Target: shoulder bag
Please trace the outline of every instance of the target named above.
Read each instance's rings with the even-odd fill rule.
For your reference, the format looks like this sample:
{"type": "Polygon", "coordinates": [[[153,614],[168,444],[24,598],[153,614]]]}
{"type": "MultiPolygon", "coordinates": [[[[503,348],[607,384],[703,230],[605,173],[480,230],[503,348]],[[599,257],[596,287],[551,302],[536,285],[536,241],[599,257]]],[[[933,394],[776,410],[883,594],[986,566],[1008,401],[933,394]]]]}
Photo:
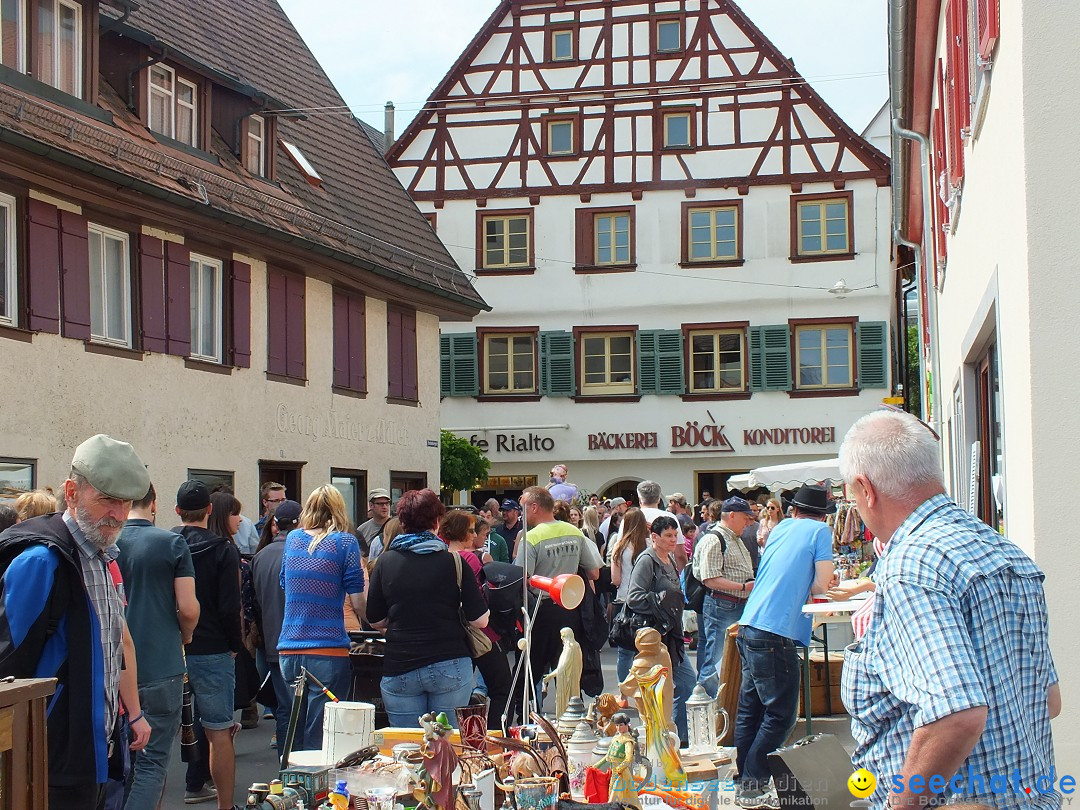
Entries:
{"type": "Polygon", "coordinates": [[[492,650],[492,642],[482,630],[471,625],[465,616],[462,601],[462,563],[460,555],[455,552],[449,552],[454,559],[457,585],[459,590],[459,606],[458,610],[459,620],[464,628],[468,645],[473,658],[481,657],[492,650]]]}
{"type": "MultiPolygon", "coordinates": [[[[652,626],[649,616],[637,613],[630,609],[628,602],[623,602],[611,623],[608,635],[609,644],[614,647],[636,652],[635,638],[638,631],[644,627],[652,626]]],[[[647,552],[643,551],[631,568],[631,576],[636,565],[647,552]]]]}

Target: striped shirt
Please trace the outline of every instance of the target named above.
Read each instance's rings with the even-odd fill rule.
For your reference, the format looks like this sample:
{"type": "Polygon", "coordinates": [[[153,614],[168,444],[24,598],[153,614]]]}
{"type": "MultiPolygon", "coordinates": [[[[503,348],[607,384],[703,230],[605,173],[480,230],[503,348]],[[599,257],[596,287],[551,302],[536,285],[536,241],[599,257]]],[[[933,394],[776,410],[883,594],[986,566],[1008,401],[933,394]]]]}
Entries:
{"type": "Polygon", "coordinates": [[[79,550],[83,584],[101,628],[100,637],[104,666],[105,702],[105,726],[106,740],[111,736],[118,711],[118,695],[120,674],[123,664],[123,652],[122,635],[124,619],[123,603],[108,569],[108,562],[116,557],[118,550],[114,544],[103,553],[87,539],[70,513],[65,511],[63,519],[79,550]]]}
{"type": "Polygon", "coordinates": [[[901,773],[914,730],[971,707],[987,707],[988,715],[982,736],[956,774],[944,775],[961,789],[946,788],[944,795],[1000,807],[1048,808],[1061,806],[1061,794],[1040,791],[1055,768],[1046,691],[1058,680],[1049,646],[1043,572],[1015,545],[942,495],[923,502],[898,528],[876,570],[877,593],[873,616],[864,639],[849,646],[842,677],[844,704],[851,712],[855,767],[869,769],[877,778],[874,807],[885,807],[892,777],[901,773]]]}

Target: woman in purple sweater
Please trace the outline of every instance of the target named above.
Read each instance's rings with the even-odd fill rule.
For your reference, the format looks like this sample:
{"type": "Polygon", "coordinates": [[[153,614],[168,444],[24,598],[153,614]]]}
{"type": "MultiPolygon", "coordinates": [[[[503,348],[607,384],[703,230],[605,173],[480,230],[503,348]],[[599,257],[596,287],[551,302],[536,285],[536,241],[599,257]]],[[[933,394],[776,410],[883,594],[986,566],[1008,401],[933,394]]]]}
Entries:
{"type": "MultiPolygon", "coordinates": [[[[279,661],[286,684],[293,683],[304,667],[341,700],[347,698],[351,680],[348,637],[341,607],[347,594],[358,617],[364,613],[363,595],[364,579],[358,542],[349,530],[351,525],[343,497],[335,487],[324,485],[310,494],[300,515],[299,527],[287,535],[282,562],[281,583],[285,593],[284,617],[278,644],[279,661]]],[[[322,741],[323,708],[327,700],[321,689],[309,678],[294,742],[294,750],[320,750],[322,741]]]]}

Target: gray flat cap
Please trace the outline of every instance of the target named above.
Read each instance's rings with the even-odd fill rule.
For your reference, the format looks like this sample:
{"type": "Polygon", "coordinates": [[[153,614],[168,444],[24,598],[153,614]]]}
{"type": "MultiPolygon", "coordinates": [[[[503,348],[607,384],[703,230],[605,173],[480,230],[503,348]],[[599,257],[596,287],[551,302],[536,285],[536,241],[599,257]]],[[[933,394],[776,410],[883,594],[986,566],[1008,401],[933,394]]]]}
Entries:
{"type": "Polygon", "coordinates": [[[71,463],[72,469],[82,475],[96,489],[109,497],[125,500],[139,500],[146,495],[150,485],[150,478],[145,466],[130,444],[116,440],[104,434],[98,434],[88,439],[77,447],[71,463]]]}

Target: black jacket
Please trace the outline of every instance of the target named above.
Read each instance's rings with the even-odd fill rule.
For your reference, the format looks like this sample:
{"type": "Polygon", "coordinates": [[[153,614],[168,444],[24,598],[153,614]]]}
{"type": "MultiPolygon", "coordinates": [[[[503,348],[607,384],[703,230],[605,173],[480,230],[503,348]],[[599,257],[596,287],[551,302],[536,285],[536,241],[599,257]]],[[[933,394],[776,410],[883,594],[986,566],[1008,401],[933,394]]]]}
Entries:
{"type": "Polygon", "coordinates": [[[205,655],[241,651],[242,645],[239,551],[234,544],[206,529],[194,526],[181,526],[172,530],[185,537],[190,549],[195,575],[196,596],[200,605],[200,617],[191,641],[185,648],[187,655],[205,655]]]}
{"type": "Polygon", "coordinates": [[[108,774],[108,742],[104,727],[105,697],[103,663],[101,659],[100,625],[83,585],[80,554],[60,512],[22,522],[0,534],[0,676],[58,678],[56,691],[48,704],[47,730],[50,786],[69,787],[105,782],[108,774]]]}

